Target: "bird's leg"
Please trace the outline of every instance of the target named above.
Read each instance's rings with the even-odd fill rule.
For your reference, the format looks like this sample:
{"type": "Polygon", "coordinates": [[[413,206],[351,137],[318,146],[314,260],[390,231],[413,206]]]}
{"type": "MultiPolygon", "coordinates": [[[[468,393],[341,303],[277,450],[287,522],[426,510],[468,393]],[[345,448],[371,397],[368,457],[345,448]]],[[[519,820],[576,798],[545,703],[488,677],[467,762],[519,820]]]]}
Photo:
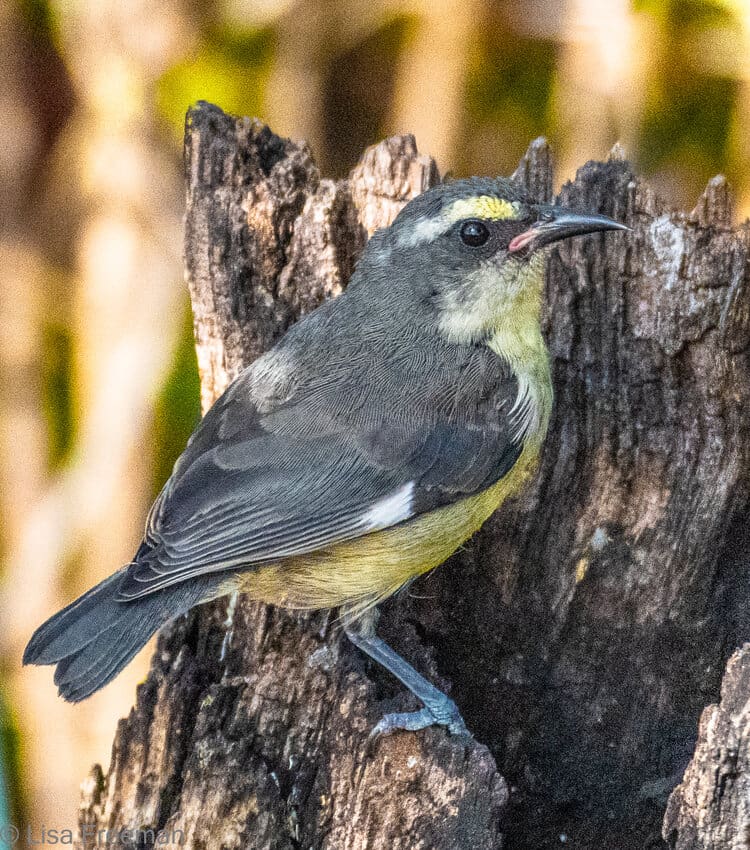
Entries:
{"type": "Polygon", "coordinates": [[[348,638],[356,647],[376,661],[393,675],[425,705],[420,711],[386,714],[373,729],[369,736],[371,740],[397,730],[415,731],[433,725],[443,725],[453,734],[468,737],[469,733],[455,703],[447,696],[429,682],[381,639],[375,635],[373,619],[368,619],[359,630],[345,619],[344,628],[348,638]]]}

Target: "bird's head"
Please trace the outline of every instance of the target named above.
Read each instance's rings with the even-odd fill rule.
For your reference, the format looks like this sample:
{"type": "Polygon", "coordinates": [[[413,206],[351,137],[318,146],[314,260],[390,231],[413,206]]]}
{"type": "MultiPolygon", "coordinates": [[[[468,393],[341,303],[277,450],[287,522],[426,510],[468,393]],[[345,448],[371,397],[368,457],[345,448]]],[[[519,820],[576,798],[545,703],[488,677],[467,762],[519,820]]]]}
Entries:
{"type": "Polygon", "coordinates": [[[395,300],[405,286],[426,313],[433,316],[443,333],[457,341],[475,340],[495,331],[498,325],[521,321],[538,312],[543,285],[543,250],[555,241],[596,231],[629,229],[606,216],[556,206],[535,203],[521,187],[509,179],[474,178],[436,185],[407,204],[390,227],[373,237],[362,259],[370,272],[385,280],[395,300]]]}

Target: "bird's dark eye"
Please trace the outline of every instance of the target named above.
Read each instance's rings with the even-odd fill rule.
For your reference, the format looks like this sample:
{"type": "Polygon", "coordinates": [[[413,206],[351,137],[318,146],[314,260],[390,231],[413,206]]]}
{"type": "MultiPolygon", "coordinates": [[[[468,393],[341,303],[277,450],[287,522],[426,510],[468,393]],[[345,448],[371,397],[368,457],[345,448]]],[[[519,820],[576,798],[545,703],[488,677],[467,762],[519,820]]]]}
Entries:
{"type": "Polygon", "coordinates": [[[473,247],[480,247],[486,243],[490,235],[489,230],[483,222],[476,220],[468,220],[461,226],[460,235],[463,242],[467,245],[473,247]]]}

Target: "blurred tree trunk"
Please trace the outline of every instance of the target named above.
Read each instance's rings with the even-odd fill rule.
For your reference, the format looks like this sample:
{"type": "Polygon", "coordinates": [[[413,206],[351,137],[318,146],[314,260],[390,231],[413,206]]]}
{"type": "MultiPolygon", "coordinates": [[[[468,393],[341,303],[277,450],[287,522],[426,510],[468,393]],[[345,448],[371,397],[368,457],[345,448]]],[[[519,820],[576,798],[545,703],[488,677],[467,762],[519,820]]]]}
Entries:
{"type": "Polygon", "coordinates": [[[337,18],[341,14],[338,5],[327,0],[297,0],[286,9],[277,22],[277,40],[272,72],[268,81],[264,98],[267,121],[293,137],[306,139],[316,150],[322,148],[323,87],[323,66],[331,48],[331,33],[338,33],[337,18]]]}
{"type": "MultiPolygon", "coordinates": [[[[639,848],[660,846],[664,806],[693,754],[701,710],[719,696],[723,666],[734,648],[750,635],[750,487],[748,229],[731,230],[727,186],[714,180],[692,214],[671,214],[616,154],[608,163],[588,163],[562,191],[561,201],[612,215],[634,227],[629,238],[593,237],[561,245],[550,258],[545,326],[552,357],[557,403],[539,474],[524,496],[501,509],[474,540],[440,569],[384,605],[380,631],[396,648],[451,691],[478,743],[460,743],[439,729],[397,734],[365,751],[366,734],[383,711],[413,707],[410,697],[350,647],[328,615],[299,616],[242,600],[216,603],[188,615],[164,631],[135,708],[119,728],[107,777],[96,768],[85,785],[80,820],[88,829],[152,828],[190,848],[543,848],[639,848]]],[[[189,114],[186,134],[187,218],[185,251],[206,409],[236,373],[277,339],[295,318],[343,289],[366,234],[388,223],[403,203],[439,178],[432,161],[418,155],[412,137],[395,137],[368,151],[347,182],[322,181],[307,148],[275,137],[267,128],[204,104],[189,114]]],[[[682,789],[701,771],[703,792],[713,799],[711,840],[679,840],[688,823],[699,838],[706,822],[675,795],[664,834],[681,847],[747,847],[747,825],[723,823],[719,800],[729,786],[710,766],[717,745],[732,749],[734,788],[747,788],[748,736],[728,740],[733,723],[713,724],[682,789]]],[[[516,174],[540,200],[550,198],[552,179],[549,150],[541,140],[532,145],[516,174]]],[[[750,695],[734,661],[717,716],[731,716],[750,695]]]]}
{"type": "Polygon", "coordinates": [[[410,130],[424,150],[429,150],[441,167],[447,165],[458,145],[459,134],[464,116],[464,104],[467,76],[477,36],[487,12],[487,0],[429,0],[412,3],[410,10],[416,17],[415,31],[400,61],[395,96],[393,127],[410,130]]]}
{"type": "Polygon", "coordinates": [[[656,52],[653,48],[654,34],[650,19],[635,14],[628,0],[610,0],[606,5],[596,0],[568,0],[560,32],[561,51],[557,68],[554,103],[559,145],[556,149],[558,172],[566,177],[574,175],[582,155],[602,156],[613,138],[619,139],[627,150],[636,149],[649,66],[656,52]]]}
{"type": "MultiPolygon", "coordinates": [[[[98,580],[115,564],[127,561],[142,532],[142,514],[153,492],[147,446],[153,400],[169,366],[183,314],[180,244],[182,194],[178,164],[147,105],[159,74],[183,51],[190,36],[188,8],[177,3],[163,9],[148,0],[124,3],[109,0],[84,0],[76,4],[53,3],[57,40],[75,91],[75,108],[54,148],[54,166],[45,165],[46,191],[39,190],[20,232],[25,238],[49,228],[40,240],[48,257],[69,265],[70,279],[55,289],[54,274],[39,262],[12,256],[3,247],[1,279],[9,278],[7,302],[14,309],[3,314],[14,332],[7,335],[17,351],[24,326],[41,338],[43,318],[69,324],[74,341],[75,443],[69,463],[48,475],[45,423],[17,420],[6,455],[31,478],[37,464],[42,466],[30,498],[17,484],[21,476],[7,477],[8,499],[13,499],[13,537],[9,540],[4,592],[10,603],[0,611],[0,647],[7,666],[24,746],[24,793],[36,822],[50,824],[75,803],[75,779],[106,751],[117,719],[129,705],[133,687],[146,670],[143,656],[115,686],[76,710],[57,699],[44,672],[19,666],[32,627],[98,580]],[[32,307],[45,296],[47,311],[32,307]]],[[[5,339],[0,352],[8,367],[7,385],[19,412],[40,414],[39,381],[29,379],[30,363],[9,358],[5,339]]]]}

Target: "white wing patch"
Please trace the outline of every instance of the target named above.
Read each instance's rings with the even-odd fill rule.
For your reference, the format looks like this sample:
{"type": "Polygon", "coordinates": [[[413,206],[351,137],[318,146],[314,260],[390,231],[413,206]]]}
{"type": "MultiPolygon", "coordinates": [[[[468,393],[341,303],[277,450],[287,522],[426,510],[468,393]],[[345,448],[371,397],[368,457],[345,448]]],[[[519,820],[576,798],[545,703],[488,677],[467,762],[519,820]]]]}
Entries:
{"type": "Polygon", "coordinates": [[[296,370],[296,365],[293,357],[286,350],[273,349],[257,359],[247,370],[252,377],[249,387],[250,396],[258,411],[262,414],[268,413],[289,398],[292,392],[296,370]]]}
{"type": "Polygon", "coordinates": [[[383,529],[399,523],[409,518],[413,515],[412,509],[415,485],[413,481],[403,486],[393,493],[375,503],[365,515],[363,519],[363,526],[369,530],[383,529]]]}
{"type": "Polygon", "coordinates": [[[509,419],[513,429],[513,441],[520,442],[525,440],[528,435],[535,433],[539,429],[541,422],[540,400],[537,393],[533,391],[528,375],[517,370],[516,375],[518,382],[518,393],[514,404],[509,413],[509,419]]]}

